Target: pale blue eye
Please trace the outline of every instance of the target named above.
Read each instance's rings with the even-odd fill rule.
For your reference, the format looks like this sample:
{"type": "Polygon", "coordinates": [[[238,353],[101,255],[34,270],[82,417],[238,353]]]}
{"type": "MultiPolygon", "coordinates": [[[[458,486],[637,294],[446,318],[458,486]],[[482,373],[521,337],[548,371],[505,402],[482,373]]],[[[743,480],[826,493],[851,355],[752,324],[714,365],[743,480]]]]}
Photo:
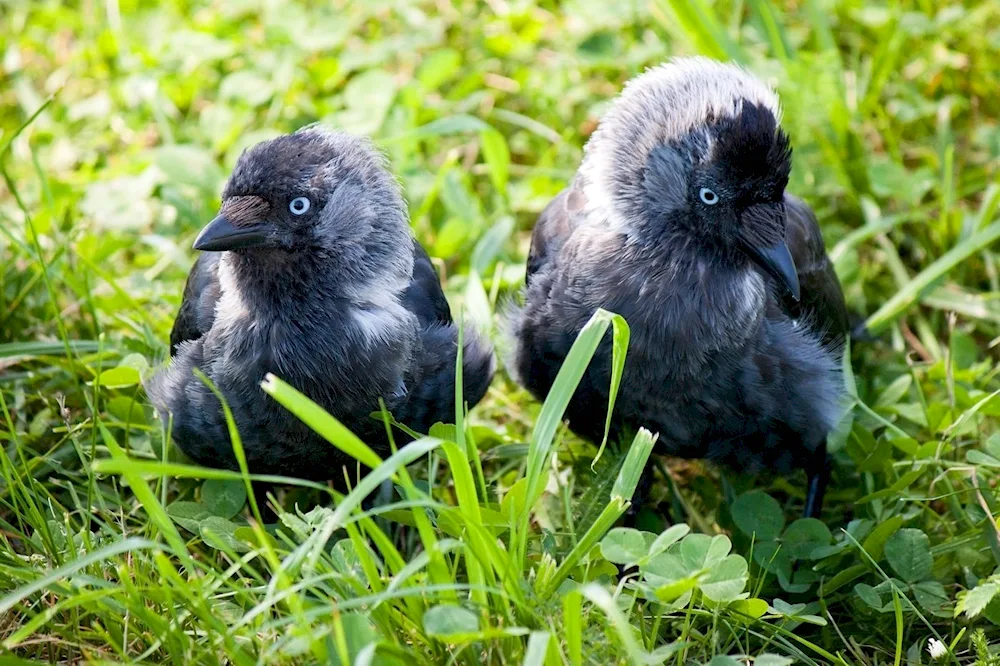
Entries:
{"type": "Polygon", "coordinates": [[[708,205],[714,205],[718,203],[719,199],[718,195],[712,190],[708,188],[701,188],[699,195],[702,202],[708,205]]]}
{"type": "Polygon", "coordinates": [[[292,214],[297,215],[303,215],[311,208],[311,201],[306,197],[298,197],[289,202],[289,209],[292,214]]]}

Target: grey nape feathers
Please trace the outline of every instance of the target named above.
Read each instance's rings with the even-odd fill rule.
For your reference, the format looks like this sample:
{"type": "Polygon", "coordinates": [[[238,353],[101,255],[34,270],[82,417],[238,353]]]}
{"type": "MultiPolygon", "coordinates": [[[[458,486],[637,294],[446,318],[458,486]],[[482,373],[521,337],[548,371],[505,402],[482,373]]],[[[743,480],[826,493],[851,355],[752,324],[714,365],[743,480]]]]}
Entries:
{"type": "MultiPolygon", "coordinates": [[[[251,147],[240,158],[223,192],[221,212],[199,235],[194,248],[204,250],[191,271],[171,337],[172,363],[147,382],[147,392],[164,420],[171,418],[173,439],[185,453],[201,465],[236,468],[222,407],[212,392],[192,371],[198,367],[222,393],[233,413],[251,471],[317,479],[342,479],[344,464],[353,471],[355,464],[263,392],[259,383],[272,372],[321,405],[382,455],[389,450],[384,424],[370,417],[382,399],[396,420],[421,433],[438,421],[453,422],[458,330],[428,255],[410,234],[405,203],[383,157],[365,140],[313,126],[251,147]]],[[[494,372],[492,347],[468,327],[464,333],[463,397],[471,407],[483,397],[494,372]]]]}
{"type": "MultiPolygon", "coordinates": [[[[543,400],[577,334],[598,307],[622,314],[631,326],[631,341],[614,414],[614,432],[622,438],[642,426],[659,433],[663,451],[679,456],[712,459],[740,470],[784,473],[804,467],[809,477],[805,515],[818,515],[828,474],[825,438],[839,418],[843,404],[840,362],[848,322],[844,299],[813,214],[803,202],[785,193],[792,160],[789,142],[781,128],[778,98],[769,88],[742,68],[702,58],[677,59],[631,80],[587,144],[583,162],[573,181],[541,214],[532,236],[524,307],[513,312],[514,366],[522,384],[543,400]]],[[[605,339],[566,411],[571,429],[595,441],[603,437],[610,377],[610,341],[605,339]]]]}

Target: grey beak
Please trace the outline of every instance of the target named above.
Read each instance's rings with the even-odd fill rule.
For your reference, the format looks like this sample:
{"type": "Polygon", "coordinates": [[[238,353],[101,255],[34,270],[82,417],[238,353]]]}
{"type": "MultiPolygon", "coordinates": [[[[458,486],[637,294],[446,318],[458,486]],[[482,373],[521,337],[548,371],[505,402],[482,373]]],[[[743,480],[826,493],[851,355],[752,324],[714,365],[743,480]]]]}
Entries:
{"type": "Polygon", "coordinates": [[[752,260],[779,283],[786,288],[797,303],[800,299],[800,286],[796,268],[788,246],[783,240],[777,244],[766,247],[753,247],[748,244],[744,244],[744,250],[752,260]]]}
{"type": "Polygon", "coordinates": [[[216,217],[200,232],[193,245],[194,250],[207,251],[227,251],[259,246],[265,244],[268,239],[269,224],[254,224],[243,226],[236,226],[224,215],[220,214],[216,217]]]}

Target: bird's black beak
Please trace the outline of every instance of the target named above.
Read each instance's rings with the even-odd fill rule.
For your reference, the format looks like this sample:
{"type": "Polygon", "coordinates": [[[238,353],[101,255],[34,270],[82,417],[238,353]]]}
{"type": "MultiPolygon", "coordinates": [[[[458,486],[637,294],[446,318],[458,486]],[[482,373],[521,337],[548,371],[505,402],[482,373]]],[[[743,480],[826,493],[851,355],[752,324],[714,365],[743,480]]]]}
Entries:
{"type": "Polygon", "coordinates": [[[267,242],[268,236],[268,224],[254,224],[246,226],[235,226],[223,213],[216,217],[200,232],[193,245],[194,250],[207,251],[225,251],[241,249],[259,246],[267,242]]]}
{"type": "Polygon", "coordinates": [[[781,285],[787,289],[796,302],[800,300],[800,286],[796,268],[789,249],[783,240],[776,244],[764,247],[757,247],[745,246],[745,250],[750,257],[755,262],[781,285]]]}
{"type": "Polygon", "coordinates": [[[784,207],[780,204],[776,205],[761,204],[752,206],[743,212],[742,219],[741,243],[745,253],[761,268],[787,290],[797,302],[800,298],[800,286],[796,268],[790,251],[784,239],[785,219],[784,207]]]}
{"type": "Polygon", "coordinates": [[[228,196],[224,201],[220,212],[201,232],[193,244],[194,249],[205,251],[227,251],[261,246],[269,243],[275,229],[266,221],[271,206],[264,198],[253,195],[228,196]]]}

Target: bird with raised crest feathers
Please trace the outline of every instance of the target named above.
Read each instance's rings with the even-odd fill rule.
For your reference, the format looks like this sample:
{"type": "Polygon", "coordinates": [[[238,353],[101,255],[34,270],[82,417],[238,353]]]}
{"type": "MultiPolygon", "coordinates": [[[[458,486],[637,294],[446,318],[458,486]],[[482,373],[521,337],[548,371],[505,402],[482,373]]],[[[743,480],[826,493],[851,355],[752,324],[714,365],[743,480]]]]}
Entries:
{"type": "MultiPolygon", "coordinates": [[[[804,515],[818,516],[829,473],[825,439],[842,415],[844,392],[840,367],[848,321],[844,298],[813,213],[805,203],[785,192],[791,168],[791,144],[780,126],[779,100],[769,87],[740,66],[698,57],[675,59],[630,80],[587,143],[582,164],[570,185],[545,208],[534,227],[528,261],[524,305],[513,310],[509,325],[514,339],[513,368],[520,382],[541,400],[548,394],[560,366],[580,330],[599,307],[621,314],[630,325],[631,339],[613,417],[613,435],[623,437],[643,426],[659,434],[660,449],[675,456],[710,459],[742,471],[783,473],[805,468],[808,478],[804,515]]],[[[611,345],[603,341],[566,411],[571,430],[598,442],[604,435],[610,381],[611,345]]],[[[645,492],[651,480],[648,468],[639,492],[645,492]]]]}
{"type": "MultiPolygon", "coordinates": [[[[367,141],[315,125],[253,146],[240,157],[223,193],[220,214],[202,230],[193,247],[204,252],[192,268],[170,339],[172,363],[147,381],[147,392],[164,420],[171,418],[173,440],[194,461],[214,467],[237,468],[222,408],[212,391],[192,372],[197,367],[216,385],[233,412],[251,472],[334,480],[356,464],[264,393],[259,384],[271,372],[322,406],[382,455],[390,451],[383,423],[370,417],[383,400],[395,420],[423,434],[437,421],[453,422],[458,329],[429,256],[411,235],[404,199],[381,154],[367,141]]],[[[495,370],[491,344],[468,327],[464,332],[463,361],[464,399],[471,408],[483,398],[495,370]]]]}

